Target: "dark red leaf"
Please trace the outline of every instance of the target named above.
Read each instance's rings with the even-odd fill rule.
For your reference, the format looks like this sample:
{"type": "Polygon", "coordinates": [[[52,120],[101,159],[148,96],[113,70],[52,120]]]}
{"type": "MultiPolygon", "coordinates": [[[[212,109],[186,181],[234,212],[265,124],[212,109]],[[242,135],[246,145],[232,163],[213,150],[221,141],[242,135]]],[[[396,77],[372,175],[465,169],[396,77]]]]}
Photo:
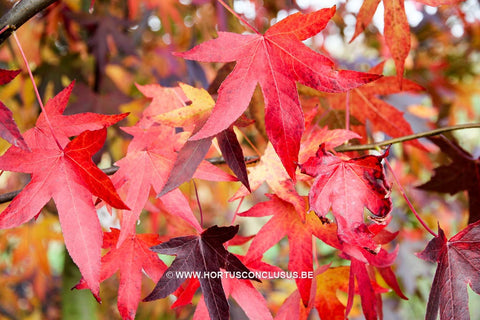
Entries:
{"type": "Polygon", "coordinates": [[[246,166],[242,149],[237,139],[232,127],[227,128],[227,129],[216,135],[219,146],[223,156],[227,164],[232,170],[243,185],[250,191],[250,188],[246,166]]]}
{"type": "Polygon", "coordinates": [[[480,218],[480,158],[476,159],[469,153],[463,149],[455,142],[442,137],[431,137],[430,140],[436,144],[440,149],[444,153],[450,157],[452,161],[449,165],[444,165],[436,168],[434,175],[428,182],[417,187],[424,190],[438,191],[437,192],[454,194],[464,190],[468,191],[469,209],[469,223],[477,222],[480,218]]]}
{"type": "Polygon", "coordinates": [[[198,140],[187,141],[180,150],[171,171],[170,172],[167,181],[157,196],[160,197],[175,189],[185,182],[189,181],[193,176],[198,167],[205,157],[211,145],[212,138],[206,138],[198,140]]]}
{"type": "Polygon", "coordinates": [[[430,241],[424,251],[418,254],[419,257],[425,260],[438,263],[427,306],[426,320],[435,320],[440,310],[440,320],[455,319],[470,319],[470,315],[468,305],[468,292],[466,287],[468,284],[475,293],[480,294],[480,221],[469,225],[449,240],[448,241],[442,229],[438,227],[438,236],[430,241]]]}
{"type": "MultiPolygon", "coordinates": [[[[224,248],[223,243],[233,238],[238,231],[239,225],[235,226],[223,227],[214,226],[209,228],[202,232],[200,236],[195,235],[175,238],[151,248],[155,252],[170,255],[176,255],[176,258],[158,282],[154,289],[143,301],[149,301],[164,298],[176,290],[186,279],[176,276],[176,272],[200,272],[200,274],[217,271],[221,269],[231,272],[247,272],[251,271],[234,255],[229,252],[224,248]]],[[[199,279],[201,288],[211,320],[229,320],[229,306],[222,285],[221,278],[217,277],[205,277],[201,276],[199,279]]],[[[258,280],[255,278],[248,278],[254,280],[258,280]]]]}

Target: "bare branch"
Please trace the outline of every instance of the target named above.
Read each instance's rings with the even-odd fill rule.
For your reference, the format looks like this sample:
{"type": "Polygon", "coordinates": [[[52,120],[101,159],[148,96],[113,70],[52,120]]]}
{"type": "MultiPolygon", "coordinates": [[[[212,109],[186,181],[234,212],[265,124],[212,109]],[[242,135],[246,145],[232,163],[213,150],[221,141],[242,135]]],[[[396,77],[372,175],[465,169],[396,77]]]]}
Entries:
{"type": "Polygon", "coordinates": [[[59,0],[22,0],[15,5],[4,15],[0,19],[0,30],[4,30],[0,35],[0,44],[4,42],[12,33],[12,32],[16,30],[39,12],[46,8],[50,5],[59,0]]]}
{"type": "Polygon", "coordinates": [[[346,145],[340,146],[335,148],[335,151],[340,152],[356,151],[377,149],[378,148],[384,147],[392,144],[409,141],[417,139],[422,138],[438,135],[447,132],[464,129],[480,128],[480,123],[473,123],[469,124],[464,124],[451,126],[435,129],[430,131],[422,132],[414,134],[391,139],[370,144],[360,145],[346,145]]]}

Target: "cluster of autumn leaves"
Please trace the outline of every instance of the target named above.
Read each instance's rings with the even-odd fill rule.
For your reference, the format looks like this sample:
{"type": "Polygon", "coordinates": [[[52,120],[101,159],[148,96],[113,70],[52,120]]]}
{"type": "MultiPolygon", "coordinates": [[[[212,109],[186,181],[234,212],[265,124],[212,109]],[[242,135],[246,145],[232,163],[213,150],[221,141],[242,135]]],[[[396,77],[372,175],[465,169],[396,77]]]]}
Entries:
{"type": "MultiPolygon", "coordinates": [[[[100,283],[119,271],[118,309],[123,319],[134,319],[140,300],[151,301],[173,294],[177,297],[172,307],[180,308],[191,303],[197,289],[201,288],[202,296],[196,307],[193,319],[229,319],[228,297],[233,298],[250,319],[273,319],[267,300],[251,281],[260,279],[170,277],[173,271],[252,271],[281,272],[281,268],[262,262],[263,255],[286,236],[289,243],[288,271],[313,273],[313,278],[295,278],[296,289],[275,313],[275,319],[306,319],[314,308],[322,319],[344,319],[353,308],[355,295],[359,294],[365,319],[376,319],[382,316],[382,293],[386,292],[379,279],[400,297],[406,299],[391,268],[399,249],[391,244],[397,235],[385,229],[391,218],[391,186],[386,180],[382,163],[388,155],[388,149],[379,155],[347,156],[334,151],[335,147],[366,136],[365,126],[352,126],[353,131],[340,129],[328,130],[315,123],[319,108],[313,107],[304,113],[297,90],[297,83],[331,94],[324,96],[336,109],[351,104],[350,114],[361,122],[371,121],[373,130],[382,131],[393,137],[411,134],[412,129],[401,113],[377,96],[409,91],[418,92],[423,88],[401,77],[403,66],[397,62],[405,58],[394,46],[390,48],[398,70],[396,77],[381,76],[383,64],[376,66],[367,73],[335,69],[333,61],[307,47],[302,41],[315,35],[325,27],[335,13],[333,7],[306,14],[296,13],[274,25],[263,35],[254,29],[248,35],[220,32],[218,37],[177,55],[186,59],[213,62],[236,62],[234,70],[223,78],[215,101],[207,91],[183,84],[169,88],[156,85],[136,86],[150,101],[135,125],[121,129],[132,137],[125,156],[114,164],[119,168],[110,178],[94,164],[91,158],[104,144],[108,128],[128,116],[87,113],[63,115],[73,88],[73,83],[47,102],[34,127],[21,135],[13,130],[3,130],[2,136],[13,144],[0,159],[0,170],[31,173],[31,180],[0,215],[0,228],[13,228],[35,218],[50,199],[55,201],[67,251],[81,271],[82,278],[75,288],[90,290],[100,302],[100,283]],[[196,217],[179,186],[193,178],[214,181],[240,181],[243,185],[230,200],[242,199],[266,182],[270,188],[267,201],[261,202],[242,212],[235,212],[235,217],[271,217],[255,235],[239,236],[239,225],[204,227],[202,216],[196,217]],[[247,169],[241,144],[237,140],[238,127],[252,125],[243,115],[258,83],[265,102],[265,128],[269,143],[258,162],[247,169]],[[170,239],[154,234],[138,234],[136,227],[144,209],[166,212],[189,226],[195,233],[170,239]],[[336,249],[340,258],[351,261],[349,267],[317,266],[315,238],[336,249]],[[213,143],[219,149],[234,176],[203,160],[213,143]],[[96,211],[104,206],[120,220],[120,229],[102,230],[96,211]],[[144,273],[157,284],[148,296],[142,296],[141,285],[144,273]],[[241,245],[251,241],[246,255],[236,255],[226,250],[231,246],[241,245]],[[177,256],[168,268],[157,253],[177,256]],[[308,200],[297,192],[298,183],[308,188],[308,200]],[[335,293],[338,289],[347,293],[347,303],[342,303],[335,293]],[[158,200],[151,204],[152,189],[158,200]]],[[[447,241],[442,229],[419,256],[423,259],[439,263],[427,309],[427,317],[434,319],[440,307],[443,320],[468,311],[468,307],[457,307],[465,300],[467,282],[478,294],[480,281],[475,264],[478,259],[478,224],[474,223],[447,241]],[[453,292],[456,298],[448,300],[448,294],[453,292]]],[[[17,75],[4,71],[8,80],[17,75]]],[[[425,148],[417,142],[410,142],[420,149],[425,148]]]]}

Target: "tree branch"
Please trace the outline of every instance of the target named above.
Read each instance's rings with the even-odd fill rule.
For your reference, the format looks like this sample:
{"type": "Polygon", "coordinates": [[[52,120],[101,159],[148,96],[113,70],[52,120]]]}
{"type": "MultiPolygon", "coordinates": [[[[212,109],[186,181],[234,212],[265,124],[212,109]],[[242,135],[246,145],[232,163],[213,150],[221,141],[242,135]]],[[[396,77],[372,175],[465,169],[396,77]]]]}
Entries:
{"type": "Polygon", "coordinates": [[[59,0],[22,0],[15,5],[6,13],[0,18],[0,30],[4,31],[0,35],[0,44],[2,43],[16,30],[39,12],[46,8],[50,5],[59,0]]]}
{"type": "Polygon", "coordinates": [[[457,130],[475,128],[480,128],[480,123],[472,123],[470,124],[466,124],[450,126],[436,129],[429,131],[423,132],[383,141],[370,144],[360,145],[345,145],[337,147],[333,150],[339,152],[358,151],[375,149],[397,143],[404,142],[421,138],[433,136],[438,135],[443,133],[457,130]]]}
{"type": "MultiPolygon", "coordinates": [[[[19,194],[22,190],[22,189],[14,191],[3,194],[0,194],[0,203],[5,203],[13,200],[13,198],[19,194]]],[[[215,165],[225,164],[226,163],[224,158],[222,157],[217,157],[213,158],[205,159],[205,160],[215,165]]],[[[119,167],[115,166],[113,166],[108,168],[102,169],[103,172],[108,175],[112,175],[116,172],[118,171],[119,167]]],[[[250,163],[255,162],[259,160],[259,156],[245,156],[244,159],[246,163],[250,163]]]]}

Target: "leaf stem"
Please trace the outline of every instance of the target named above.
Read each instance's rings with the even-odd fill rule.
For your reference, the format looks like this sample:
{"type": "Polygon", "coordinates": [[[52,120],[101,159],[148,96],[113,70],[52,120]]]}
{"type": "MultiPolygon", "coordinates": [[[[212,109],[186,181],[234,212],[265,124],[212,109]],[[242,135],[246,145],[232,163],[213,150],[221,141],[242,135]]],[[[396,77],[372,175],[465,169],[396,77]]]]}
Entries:
{"type": "Polygon", "coordinates": [[[63,148],[60,144],[54,132],[54,130],[47,113],[45,109],[41,98],[37,87],[31,70],[29,66],[29,64],[22,47],[20,42],[17,37],[15,32],[13,32],[13,36],[15,40],[27,69],[37,98],[38,102],[45,117],[46,122],[51,131],[52,136],[60,150],[63,150],[63,148]]]}
{"type": "Polygon", "coordinates": [[[248,137],[247,135],[242,132],[242,130],[238,130],[243,137],[252,148],[258,156],[259,158],[263,155],[260,152],[255,146],[252,142],[248,137]]]}
{"type": "Polygon", "coordinates": [[[233,225],[234,224],[239,211],[242,204],[245,198],[245,196],[244,196],[242,197],[241,197],[237,207],[234,213],[234,216],[233,216],[231,224],[233,225]]]}
{"type": "Polygon", "coordinates": [[[259,35],[261,35],[261,33],[254,27],[250,24],[237,13],[231,8],[222,0],[218,0],[218,2],[222,4],[222,6],[226,9],[242,22],[253,31],[259,35]]]}
{"type": "Polygon", "coordinates": [[[350,130],[350,95],[350,91],[347,91],[346,94],[346,103],[345,120],[345,128],[346,130],[350,130]]]}
{"type": "Polygon", "coordinates": [[[409,135],[387,140],[370,144],[358,145],[348,145],[336,147],[334,151],[341,152],[356,151],[376,149],[380,147],[385,147],[392,144],[404,142],[421,138],[428,137],[441,134],[447,132],[458,130],[474,128],[480,128],[480,123],[471,123],[467,124],[464,124],[445,127],[432,130],[409,135]]]}
{"type": "Polygon", "coordinates": [[[400,183],[395,173],[388,160],[386,159],[385,158],[385,163],[387,167],[391,173],[398,188],[403,197],[407,203],[407,204],[417,219],[424,228],[431,234],[435,237],[439,236],[430,228],[428,226],[425,222],[419,215],[411,202],[406,194],[406,193],[403,187],[400,183]]]}
{"type": "Polygon", "coordinates": [[[200,225],[203,229],[203,213],[201,205],[199,198],[197,187],[194,179],[192,179],[192,181],[194,188],[197,201],[197,204],[199,208],[200,218],[200,225]]]}

